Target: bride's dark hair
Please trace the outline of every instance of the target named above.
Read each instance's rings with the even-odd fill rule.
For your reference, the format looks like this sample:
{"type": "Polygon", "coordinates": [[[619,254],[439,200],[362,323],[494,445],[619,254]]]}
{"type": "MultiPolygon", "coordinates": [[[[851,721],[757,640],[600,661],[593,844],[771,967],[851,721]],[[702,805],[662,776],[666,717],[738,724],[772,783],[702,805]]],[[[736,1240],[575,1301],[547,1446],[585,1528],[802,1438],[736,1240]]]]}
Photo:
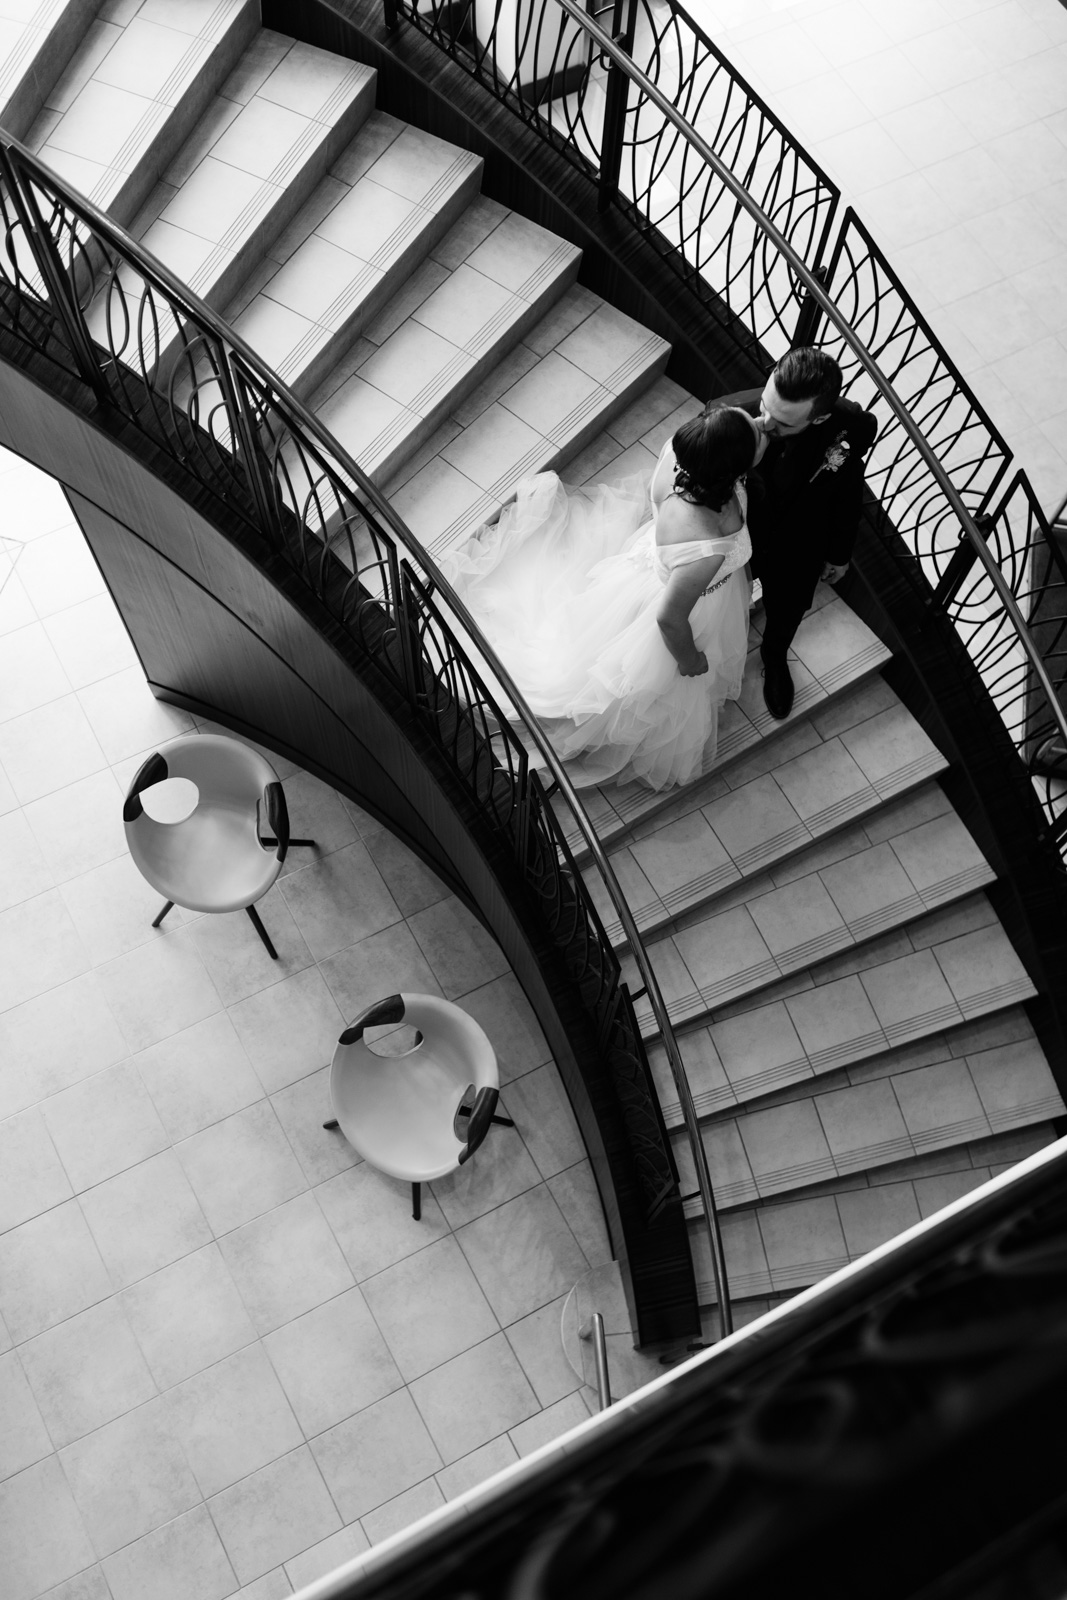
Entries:
{"type": "Polygon", "coordinates": [[[718,511],[728,502],[736,482],[753,465],[758,442],[750,419],[738,410],[725,406],[695,418],[682,425],[673,436],[672,445],[677,463],[674,485],[676,491],[689,502],[718,511]]]}

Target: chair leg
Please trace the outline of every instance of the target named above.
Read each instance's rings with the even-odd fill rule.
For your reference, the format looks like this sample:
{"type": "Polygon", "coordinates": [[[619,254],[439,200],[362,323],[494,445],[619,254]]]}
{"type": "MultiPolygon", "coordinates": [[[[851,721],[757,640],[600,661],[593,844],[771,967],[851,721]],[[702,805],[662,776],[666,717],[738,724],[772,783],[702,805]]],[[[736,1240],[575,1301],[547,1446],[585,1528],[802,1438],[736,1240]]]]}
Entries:
{"type": "Polygon", "coordinates": [[[327,1130],[334,1130],[339,1128],[339,1121],[336,1119],[331,1119],[322,1123],[322,1127],[327,1130]]]}
{"type": "Polygon", "coordinates": [[[168,900],[152,923],[152,927],[158,929],[169,911],[173,908],[174,902],[168,900]]]}
{"type": "Polygon", "coordinates": [[[494,1115],[491,1119],[493,1124],[514,1128],[515,1124],[513,1120],[507,1117],[498,1115],[494,1115]]]}
{"type": "Polygon", "coordinates": [[[421,1182],[413,1182],[412,1185],[413,1220],[417,1221],[421,1220],[421,1182]]]}
{"type": "Polygon", "coordinates": [[[278,959],[277,953],[258,914],[253,906],[249,905],[245,909],[270,956],[274,960],[278,959]]]}
{"type": "Polygon", "coordinates": [[[312,839],[290,839],[289,844],[290,848],[295,847],[308,847],[312,848],[317,847],[316,842],[312,839]]]}

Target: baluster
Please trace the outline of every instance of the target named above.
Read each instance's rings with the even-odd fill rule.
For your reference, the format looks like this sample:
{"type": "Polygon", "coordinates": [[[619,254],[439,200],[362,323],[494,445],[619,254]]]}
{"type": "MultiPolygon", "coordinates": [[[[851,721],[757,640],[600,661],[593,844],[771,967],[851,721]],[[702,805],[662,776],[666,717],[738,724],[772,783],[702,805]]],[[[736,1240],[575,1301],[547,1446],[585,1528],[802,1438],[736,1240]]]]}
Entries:
{"type": "MultiPolygon", "coordinates": [[[[604,213],[610,208],[619,185],[628,97],[629,80],[624,70],[612,61],[609,71],[603,127],[598,199],[598,211],[604,213]]],[[[629,56],[632,52],[636,21],[637,0],[616,0],[612,39],[629,56]],[[627,7],[627,18],[623,31],[617,31],[624,3],[627,7]]]]}
{"type": "Polygon", "coordinates": [[[5,181],[48,296],[48,303],[59,318],[82,380],[92,389],[99,404],[107,404],[110,398],[104,376],[80,306],[52,235],[42,220],[31,182],[24,180],[11,151],[0,147],[0,161],[5,181]]]}

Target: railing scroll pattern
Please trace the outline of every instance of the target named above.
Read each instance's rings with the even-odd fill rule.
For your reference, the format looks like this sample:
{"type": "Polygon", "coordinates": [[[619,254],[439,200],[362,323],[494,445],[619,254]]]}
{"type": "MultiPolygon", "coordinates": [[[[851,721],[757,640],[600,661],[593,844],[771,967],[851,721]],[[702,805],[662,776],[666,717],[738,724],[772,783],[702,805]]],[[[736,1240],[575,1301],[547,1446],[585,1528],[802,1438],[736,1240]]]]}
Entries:
{"type": "MultiPolygon", "coordinates": [[[[585,881],[576,867],[527,750],[533,745],[575,814],[623,924],[667,1038],[673,1041],[667,1012],[624,898],[569,779],[513,683],[436,567],[360,468],[245,345],[161,265],[14,141],[0,141],[0,202],[6,249],[0,264],[0,331],[86,388],[90,402],[133,427],[239,516],[263,555],[299,578],[404,701],[518,871],[591,1021],[625,1135],[625,1177],[638,1237],[670,1205],[682,1211],[674,1159],[630,997],[585,881]],[[520,739],[455,631],[453,620],[466,632],[524,728],[520,739]]],[[[707,1167],[704,1184],[725,1329],[731,1326],[727,1283],[707,1167]]],[[[683,1253],[690,1282],[684,1321],[696,1332],[696,1290],[687,1251],[683,1253]]]]}
{"type": "Polygon", "coordinates": [[[867,474],[875,520],[897,561],[902,541],[910,577],[919,576],[929,607],[951,621],[987,686],[1034,785],[1048,836],[1067,859],[1067,661],[1062,628],[1067,562],[1023,473],[1015,474],[1011,496],[996,499],[1012,454],[854,211],[848,208],[831,243],[837,190],[675,0],[621,0],[601,10],[570,0],[494,0],[491,8],[477,0],[389,0],[386,22],[404,19],[430,38],[573,163],[598,178],[600,194],[669,264],[723,338],[764,372],[794,343],[819,343],[840,359],[849,395],[878,414],[880,428],[867,474]]]}
{"type": "Polygon", "coordinates": [[[580,1594],[598,1600],[774,1600],[784,1592],[871,1596],[871,1600],[1052,1600],[1067,1583],[1067,1471],[1058,1444],[1067,1416],[1067,1144],[1062,1141],[802,1294],[728,1341],[597,1416],[559,1444],[556,1454],[528,1460],[418,1525],[390,1550],[369,1553],[312,1586],[305,1600],[556,1600],[580,1594]]]}
{"type": "MultiPolygon", "coordinates": [[[[562,8],[551,0],[488,0],[388,0],[387,22],[404,18],[460,63],[554,149],[598,181],[601,210],[616,205],[699,301],[706,316],[731,329],[734,338],[758,361],[763,347],[787,348],[800,304],[800,284],[788,264],[767,247],[757,224],[679,128],[663,120],[653,99],[603,50],[576,7],[562,8]]],[[[629,55],[730,169],[813,271],[821,259],[840,192],[675,0],[589,0],[586,11],[629,55]]]]}

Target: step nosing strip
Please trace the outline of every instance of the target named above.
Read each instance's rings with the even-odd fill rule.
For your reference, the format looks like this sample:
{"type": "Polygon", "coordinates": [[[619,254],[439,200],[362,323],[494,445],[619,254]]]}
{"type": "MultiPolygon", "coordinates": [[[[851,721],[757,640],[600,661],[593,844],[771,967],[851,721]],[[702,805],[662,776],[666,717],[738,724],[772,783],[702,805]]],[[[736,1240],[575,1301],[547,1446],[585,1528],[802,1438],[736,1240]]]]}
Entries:
{"type": "Polygon", "coordinates": [[[1044,1098],[1029,1102],[1019,1106],[995,1111],[987,1111],[987,1116],[994,1133],[1005,1131],[1034,1122],[1064,1115],[1064,1103],[1058,1093],[1044,1098]]]}
{"type": "Polygon", "coordinates": [[[807,1059],[820,1072],[881,1051],[888,1047],[889,1042],[884,1032],[880,1029],[860,1035],[838,1044],[809,1052],[807,1059]]]}
{"type": "Polygon", "coordinates": [[[684,909],[715,889],[736,883],[740,880],[732,862],[715,869],[710,869],[698,878],[676,889],[660,894],[661,903],[666,907],[675,911],[684,909]]]}
{"type": "Polygon", "coordinates": [[[633,380],[634,376],[663,356],[663,342],[652,336],[635,350],[604,381],[604,387],[609,388],[617,397],[633,380]]]}
{"type": "Polygon", "coordinates": [[[931,910],[948,898],[956,898],[969,889],[980,887],[995,880],[995,875],[985,862],[979,865],[964,869],[923,889],[920,893],[931,910]]]}
{"type": "Polygon", "coordinates": [[[349,319],[353,311],[366,297],[367,293],[379,284],[385,273],[370,263],[364,263],[361,270],[323,312],[318,324],[332,336],[336,336],[344,331],[344,325],[349,319]]]}
{"type": "Polygon", "coordinates": [[[913,1133],[912,1138],[917,1154],[926,1150],[943,1147],[946,1143],[967,1142],[989,1136],[990,1129],[987,1120],[983,1117],[973,1116],[942,1124],[936,1127],[913,1133]]]}
{"type": "Polygon", "coordinates": [[[791,1061],[772,1067],[766,1068],[743,1078],[728,1080],[739,1105],[762,1096],[770,1089],[797,1081],[808,1081],[811,1076],[808,1057],[798,1057],[791,1061]]]}
{"type": "Polygon", "coordinates": [[[402,221],[373,253],[368,260],[369,265],[384,273],[399,263],[404,251],[408,248],[415,238],[428,231],[429,223],[426,217],[420,217],[417,211],[411,213],[402,221]]]}
{"type": "Polygon", "coordinates": [[[837,1176],[836,1164],[830,1155],[792,1164],[788,1166],[752,1175],[761,1194],[797,1187],[837,1176]]]}
{"type": "Polygon", "coordinates": [[[584,425],[593,417],[606,408],[603,394],[592,393],[577,405],[545,434],[546,439],[555,446],[561,447],[569,442],[577,434],[581,432],[584,425]]]}
{"type": "Polygon", "coordinates": [[[743,872],[751,871],[761,866],[764,862],[771,863],[781,858],[782,854],[797,846],[802,847],[813,842],[809,829],[802,822],[770,836],[759,844],[738,852],[731,857],[736,867],[743,872]]]}
{"type": "Polygon", "coordinates": [[[913,1141],[908,1134],[843,1151],[837,1152],[835,1158],[840,1175],[860,1170],[867,1166],[887,1163],[912,1156],[915,1152],[913,1141]]]}
{"type": "Polygon", "coordinates": [[[809,829],[815,827],[826,829],[835,825],[845,816],[856,814],[872,809],[878,804],[880,797],[872,786],[868,786],[840,799],[804,818],[809,829]]]}
{"type": "Polygon", "coordinates": [[[561,269],[574,263],[574,247],[565,241],[560,241],[548,256],[540,263],[514,292],[522,298],[529,301],[536,299],[541,292],[543,283],[548,279],[557,276],[561,269]]]}
{"type": "Polygon", "coordinates": [[[854,942],[848,927],[844,925],[808,939],[795,946],[778,952],[776,958],[779,969],[783,976],[795,974],[798,966],[808,966],[829,955],[836,954],[851,947],[854,942]]]}
{"type": "Polygon", "coordinates": [[[424,419],[441,403],[441,399],[465,376],[471,372],[476,364],[468,352],[457,349],[453,355],[407,404],[407,408],[416,414],[420,419],[424,419]]]}
{"type": "Polygon", "coordinates": [[[894,1044],[923,1033],[937,1031],[942,1027],[954,1026],[965,1019],[965,1014],[958,1005],[946,1004],[909,1018],[894,1023],[882,1025],[889,1043],[894,1044]]]}
{"type": "Polygon", "coordinates": [[[910,786],[919,778],[933,775],[947,767],[947,761],[935,750],[913,761],[874,781],[874,786],[882,799],[889,799],[902,788],[910,786]]]}
{"type": "Polygon", "coordinates": [[[848,924],[858,941],[870,939],[876,932],[885,931],[907,920],[920,916],[929,908],[917,892],[877,910],[866,913],[848,924]]]}
{"type": "Polygon", "coordinates": [[[850,1264],[850,1258],[846,1256],[826,1258],[779,1267],[771,1267],[771,1280],[775,1291],[804,1286],[842,1269],[850,1264]]]}
{"type": "Polygon", "coordinates": [[[1023,977],[992,988],[979,995],[958,999],[958,1003],[965,1017],[969,1018],[999,1007],[1013,999],[1022,999],[1031,997],[1036,992],[1028,979],[1023,977]]]}

